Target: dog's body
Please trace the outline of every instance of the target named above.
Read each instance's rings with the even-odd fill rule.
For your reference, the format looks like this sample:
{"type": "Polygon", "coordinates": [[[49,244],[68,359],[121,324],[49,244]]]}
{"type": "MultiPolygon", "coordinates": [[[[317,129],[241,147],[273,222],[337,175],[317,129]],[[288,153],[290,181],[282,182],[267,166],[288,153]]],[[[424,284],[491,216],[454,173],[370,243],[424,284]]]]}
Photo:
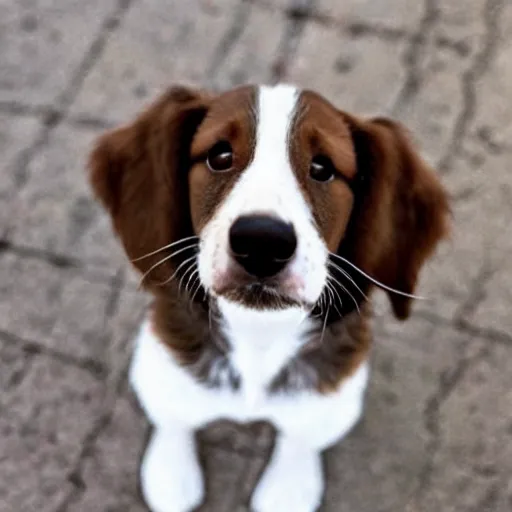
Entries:
{"type": "Polygon", "coordinates": [[[146,498],[151,510],[166,512],[191,509],[202,501],[203,486],[194,446],[194,431],[220,418],[243,422],[267,420],[277,427],[280,433],[276,454],[253,498],[254,509],[258,511],[285,510],[303,512],[316,510],[322,495],[322,477],[319,452],[334,443],[349,431],[361,414],[368,370],[365,362],[333,392],[325,395],[305,391],[295,394],[279,393],[267,394],[267,386],[280,369],[286,365],[301,346],[301,339],[293,331],[298,322],[278,325],[265,318],[265,313],[258,313],[253,319],[268,327],[251,330],[247,324],[231,342],[238,347],[230,359],[242,383],[249,383],[238,390],[231,390],[228,385],[212,389],[197,381],[172,356],[152,330],[149,320],[144,324],[138,339],[131,370],[131,383],[147,415],[155,429],[143,463],[141,475],[146,498]]]}
{"type": "Polygon", "coordinates": [[[323,492],[320,452],[343,437],[361,416],[368,375],[368,355],[370,347],[369,309],[365,302],[375,278],[389,293],[396,316],[406,318],[419,269],[447,229],[447,199],[436,178],[414,152],[398,126],[386,120],[362,121],[337,110],[320,96],[287,86],[242,88],[217,96],[174,88],[131,125],[104,136],[91,159],[91,179],[96,192],[111,213],[116,231],[156,300],[140,331],[130,372],[131,383],[154,429],[140,470],[144,497],[153,512],[185,512],[202,503],[204,487],[194,444],[194,431],[220,418],[243,422],[262,420],[270,421],[279,431],[274,454],[251,500],[255,512],[313,512],[320,505],[323,492]]]}

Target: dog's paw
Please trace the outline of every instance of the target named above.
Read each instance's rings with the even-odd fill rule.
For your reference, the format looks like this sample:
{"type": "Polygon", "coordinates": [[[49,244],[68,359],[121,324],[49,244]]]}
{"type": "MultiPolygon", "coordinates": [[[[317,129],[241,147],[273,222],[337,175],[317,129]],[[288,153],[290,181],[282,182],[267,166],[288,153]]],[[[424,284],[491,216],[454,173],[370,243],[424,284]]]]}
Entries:
{"type": "Polygon", "coordinates": [[[308,512],[315,512],[321,504],[323,493],[323,479],[320,456],[316,451],[290,450],[278,444],[276,451],[256,488],[251,501],[251,507],[254,512],[275,512],[279,511],[308,512]]]}
{"type": "Polygon", "coordinates": [[[151,512],[191,512],[203,502],[204,488],[202,473],[196,455],[192,440],[185,439],[181,436],[167,435],[155,432],[145,453],[141,468],[141,485],[144,498],[151,512]]]}

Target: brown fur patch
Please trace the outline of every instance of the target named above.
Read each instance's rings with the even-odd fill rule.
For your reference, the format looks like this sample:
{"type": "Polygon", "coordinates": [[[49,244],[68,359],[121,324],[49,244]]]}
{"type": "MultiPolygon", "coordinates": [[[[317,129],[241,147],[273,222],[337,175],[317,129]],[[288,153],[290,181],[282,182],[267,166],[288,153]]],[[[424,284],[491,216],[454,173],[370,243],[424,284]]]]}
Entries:
{"type": "Polygon", "coordinates": [[[189,171],[189,189],[192,221],[195,230],[198,234],[231,190],[242,172],[246,169],[252,160],[254,153],[257,121],[255,116],[256,90],[252,87],[242,87],[229,92],[216,99],[203,122],[199,127],[191,145],[191,156],[193,164],[189,171]],[[212,172],[205,163],[207,151],[220,141],[229,142],[233,150],[233,165],[230,171],[212,172]]]}
{"type": "MultiPolygon", "coordinates": [[[[194,133],[206,114],[211,100],[206,94],[178,87],[172,88],[163,95],[131,124],[108,133],[99,139],[90,159],[90,179],[93,189],[112,217],[113,225],[123,244],[128,257],[133,260],[193,234],[188,196],[187,175],[190,164],[190,144],[194,133]]],[[[185,251],[181,256],[161,264],[149,274],[144,284],[150,289],[169,278],[178,264],[194,252],[185,251]]],[[[170,252],[166,251],[137,261],[134,266],[143,274],[170,252]]]]}
{"type": "Polygon", "coordinates": [[[357,173],[356,156],[349,126],[335,108],[316,93],[306,91],[301,94],[296,116],[290,135],[290,159],[293,167],[306,199],[310,205],[321,235],[325,241],[330,251],[336,252],[349,220],[353,204],[353,195],[350,185],[357,173]],[[325,183],[313,181],[310,176],[310,167],[312,159],[318,155],[325,155],[331,159],[337,171],[335,179],[325,183]]]}
{"type": "Polygon", "coordinates": [[[302,350],[278,375],[271,384],[271,391],[277,392],[306,389],[315,389],[323,394],[335,391],[343,380],[351,376],[367,358],[372,340],[369,322],[371,313],[369,305],[361,307],[361,314],[354,312],[348,315],[342,320],[338,320],[324,327],[323,321],[318,321],[309,336],[309,340],[302,350]]]}
{"type": "MultiPolygon", "coordinates": [[[[361,121],[347,114],[343,115],[351,127],[357,158],[358,171],[363,179],[356,194],[356,202],[351,219],[337,252],[386,285],[410,294],[414,292],[419,272],[426,259],[430,256],[440,240],[449,234],[449,212],[448,197],[435,173],[413,148],[403,128],[395,122],[384,119],[361,121]]],[[[410,314],[411,298],[389,293],[395,315],[402,320],[410,314]]]]}

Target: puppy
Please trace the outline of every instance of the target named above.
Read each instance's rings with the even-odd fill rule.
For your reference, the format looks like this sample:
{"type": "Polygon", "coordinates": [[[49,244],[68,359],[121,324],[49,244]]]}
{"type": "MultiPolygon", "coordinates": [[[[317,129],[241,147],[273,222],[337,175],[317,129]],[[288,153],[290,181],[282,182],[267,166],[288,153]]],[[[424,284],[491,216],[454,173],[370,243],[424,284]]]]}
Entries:
{"type": "Polygon", "coordinates": [[[112,217],[113,227],[155,301],[138,335],[130,373],[131,384],[154,429],[141,465],[141,484],[146,502],[153,512],[186,512],[203,501],[204,485],[194,443],[195,431],[220,418],[237,422],[270,421],[279,432],[273,455],[253,495],[251,506],[255,512],[312,512],[320,506],[324,488],[320,452],[343,438],[360,418],[368,376],[368,359],[371,341],[367,300],[375,284],[387,290],[395,316],[406,319],[420,268],[448,229],[448,199],[435,174],[414,150],[400,126],[387,119],[363,120],[340,110],[314,92],[282,85],[242,87],[220,94],[173,86],[131,124],[100,137],[90,160],[90,181],[96,194],[112,217]]]}

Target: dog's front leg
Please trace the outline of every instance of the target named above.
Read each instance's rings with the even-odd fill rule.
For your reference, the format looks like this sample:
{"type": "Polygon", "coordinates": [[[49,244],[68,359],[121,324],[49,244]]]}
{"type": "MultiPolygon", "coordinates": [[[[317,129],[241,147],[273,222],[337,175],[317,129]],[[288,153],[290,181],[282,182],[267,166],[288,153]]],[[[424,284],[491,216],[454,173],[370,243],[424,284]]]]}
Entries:
{"type": "Polygon", "coordinates": [[[194,432],[189,428],[179,425],[174,425],[170,428],[157,427],[153,432],[141,465],[141,487],[146,502],[152,512],[189,512],[202,503],[204,494],[204,487],[203,478],[196,451],[194,432]]]}
{"type": "Polygon", "coordinates": [[[320,451],[305,444],[303,440],[288,437],[284,434],[279,434],[271,460],[254,492],[251,505],[254,512],[275,512],[279,511],[308,512],[315,512],[321,504],[324,486],[320,451]]]}

